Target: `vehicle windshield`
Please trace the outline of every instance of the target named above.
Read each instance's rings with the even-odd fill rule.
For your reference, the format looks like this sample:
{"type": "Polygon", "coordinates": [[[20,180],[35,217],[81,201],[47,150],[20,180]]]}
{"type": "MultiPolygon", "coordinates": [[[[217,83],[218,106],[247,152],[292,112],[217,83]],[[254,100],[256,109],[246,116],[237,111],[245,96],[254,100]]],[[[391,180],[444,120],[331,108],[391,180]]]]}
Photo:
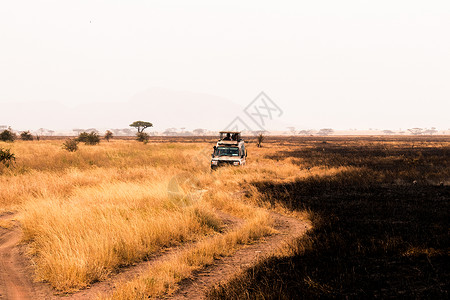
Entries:
{"type": "Polygon", "coordinates": [[[216,150],[216,151],[215,155],[220,156],[239,156],[239,148],[237,147],[218,147],[216,150]]]}

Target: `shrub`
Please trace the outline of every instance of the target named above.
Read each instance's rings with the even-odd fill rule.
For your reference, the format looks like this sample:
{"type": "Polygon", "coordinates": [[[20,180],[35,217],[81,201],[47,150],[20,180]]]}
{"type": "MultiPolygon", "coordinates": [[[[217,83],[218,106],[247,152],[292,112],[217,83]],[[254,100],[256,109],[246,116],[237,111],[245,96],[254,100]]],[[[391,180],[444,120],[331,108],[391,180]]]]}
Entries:
{"type": "Polygon", "coordinates": [[[79,141],[75,138],[73,139],[67,139],[63,144],[63,149],[64,149],[70,152],[74,152],[78,150],[78,143],[79,141]]]}
{"type": "Polygon", "coordinates": [[[9,149],[4,149],[0,148],[0,162],[4,164],[7,168],[8,167],[15,161],[15,155],[9,151],[11,150],[9,149]]]}
{"type": "Polygon", "coordinates": [[[264,136],[261,132],[257,137],[257,147],[262,147],[262,143],[265,137],[264,136]]]}
{"type": "Polygon", "coordinates": [[[137,138],[136,137],[137,141],[143,142],[144,144],[148,143],[149,137],[150,136],[146,133],[144,132],[140,132],[136,134],[137,138]]]}
{"type": "Polygon", "coordinates": [[[85,144],[90,145],[95,145],[100,143],[100,137],[98,133],[96,132],[90,132],[92,133],[88,134],[87,141],[86,140],[85,144]]]}
{"type": "Polygon", "coordinates": [[[16,139],[16,135],[15,133],[10,130],[12,129],[7,129],[0,133],[0,140],[3,141],[8,142],[12,142],[16,139]]]}
{"type": "Polygon", "coordinates": [[[100,143],[100,137],[98,133],[94,131],[93,131],[90,133],[84,132],[80,133],[77,139],[79,142],[83,142],[87,145],[95,145],[100,143]]]}
{"type": "Polygon", "coordinates": [[[113,133],[109,130],[107,130],[104,137],[106,141],[107,139],[108,143],[109,141],[113,136],[113,133]]]}
{"type": "Polygon", "coordinates": [[[33,139],[33,137],[31,133],[29,132],[31,131],[25,131],[20,134],[20,138],[25,141],[32,141],[33,139]]]}
{"type": "Polygon", "coordinates": [[[79,142],[86,142],[88,138],[89,134],[90,133],[84,132],[80,132],[77,138],[78,143],[79,142]]]}

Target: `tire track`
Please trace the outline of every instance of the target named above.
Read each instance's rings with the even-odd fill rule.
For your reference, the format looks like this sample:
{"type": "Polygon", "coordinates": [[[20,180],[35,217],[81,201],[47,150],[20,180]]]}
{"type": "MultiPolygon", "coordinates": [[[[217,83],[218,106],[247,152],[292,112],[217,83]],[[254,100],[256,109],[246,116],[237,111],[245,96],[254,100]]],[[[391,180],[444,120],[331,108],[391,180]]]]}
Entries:
{"type": "Polygon", "coordinates": [[[17,221],[14,220],[15,214],[9,213],[0,216],[1,221],[6,221],[11,225],[7,228],[0,228],[0,299],[18,299],[22,300],[29,299],[43,299],[47,295],[40,286],[32,281],[32,275],[29,262],[23,252],[23,249],[20,245],[23,233],[17,221]]]}
{"type": "MultiPolygon", "coordinates": [[[[93,283],[87,288],[71,294],[63,294],[55,295],[55,291],[46,283],[32,282],[32,269],[30,261],[24,254],[20,243],[22,239],[22,231],[17,221],[14,220],[14,214],[0,215],[0,220],[8,221],[13,225],[9,228],[0,228],[0,299],[94,299],[103,294],[112,293],[118,284],[132,279],[145,271],[156,263],[170,259],[178,253],[197,243],[195,242],[189,243],[176,247],[166,249],[146,260],[132,266],[121,268],[119,272],[104,281],[93,283]]],[[[245,245],[232,256],[222,258],[215,264],[193,274],[192,278],[182,281],[176,293],[169,298],[173,299],[203,299],[206,291],[215,284],[228,280],[234,275],[247,268],[258,260],[277,250],[284,242],[303,235],[309,228],[309,223],[294,218],[285,216],[272,212],[271,215],[274,220],[275,228],[279,232],[249,245],[245,245]]],[[[224,223],[224,232],[230,232],[245,224],[243,220],[222,212],[218,212],[224,223]]]]}
{"type": "Polygon", "coordinates": [[[216,264],[209,266],[193,275],[192,278],[185,280],[180,283],[180,287],[175,294],[168,299],[204,299],[206,291],[214,285],[223,282],[230,280],[233,276],[246,269],[259,260],[273,253],[283,245],[283,243],[302,236],[310,227],[309,223],[295,218],[289,217],[273,212],[272,211],[271,215],[275,223],[275,228],[279,232],[254,244],[249,245],[245,245],[232,256],[222,258],[216,264]]]}
{"type": "MultiPolygon", "coordinates": [[[[140,262],[132,266],[121,268],[119,272],[113,275],[108,279],[104,281],[93,283],[90,287],[68,295],[64,299],[78,300],[79,299],[94,299],[103,294],[108,294],[113,292],[117,284],[119,284],[133,279],[146,271],[157,263],[169,260],[179,253],[195,245],[198,241],[182,244],[181,246],[165,249],[145,261],[140,262]]],[[[244,223],[243,220],[221,211],[215,211],[222,220],[224,225],[222,229],[225,232],[231,231],[239,227],[244,223]]]]}

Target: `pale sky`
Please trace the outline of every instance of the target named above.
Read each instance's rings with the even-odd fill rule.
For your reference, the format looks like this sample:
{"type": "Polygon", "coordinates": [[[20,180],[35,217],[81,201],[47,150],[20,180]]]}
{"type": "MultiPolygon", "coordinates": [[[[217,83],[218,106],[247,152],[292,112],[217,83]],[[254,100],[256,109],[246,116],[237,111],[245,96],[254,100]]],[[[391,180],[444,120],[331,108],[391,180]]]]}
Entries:
{"type": "MultiPolygon", "coordinates": [[[[99,113],[98,122],[84,123],[82,116],[67,124],[60,118],[48,116],[41,118],[39,108],[49,103],[69,109],[89,105],[97,107],[111,103],[127,105],[137,95],[154,88],[178,92],[205,94],[230,100],[245,108],[262,90],[283,110],[279,126],[294,126],[299,129],[332,127],[338,129],[358,128],[403,129],[414,127],[450,128],[450,1],[414,1],[408,0],[344,1],[228,1],[144,1],[139,0],[117,1],[40,1],[0,0],[0,124],[23,129],[49,126],[64,128],[98,126],[126,127],[132,120],[115,118],[99,113]],[[32,117],[25,117],[20,111],[29,104],[33,109],[32,117]]],[[[196,116],[184,114],[170,103],[174,113],[164,116],[166,120],[182,120],[188,128],[208,128],[196,116]]],[[[168,112],[165,101],[152,100],[152,110],[139,116],[153,122],[161,107],[161,112],[168,112]]],[[[219,114],[221,103],[212,101],[196,109],[199,114],[219,114]]]]}

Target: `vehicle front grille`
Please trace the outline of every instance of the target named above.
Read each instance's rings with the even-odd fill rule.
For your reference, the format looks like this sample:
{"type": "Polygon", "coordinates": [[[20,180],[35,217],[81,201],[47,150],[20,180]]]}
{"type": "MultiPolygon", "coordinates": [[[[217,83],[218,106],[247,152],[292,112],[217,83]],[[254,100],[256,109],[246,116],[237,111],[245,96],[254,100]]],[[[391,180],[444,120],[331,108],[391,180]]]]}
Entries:
{"type": "Polygon", "coordinates": [[[233,165],[234,161],[218,161],[218,166],[222,166],[233,165]]]}

